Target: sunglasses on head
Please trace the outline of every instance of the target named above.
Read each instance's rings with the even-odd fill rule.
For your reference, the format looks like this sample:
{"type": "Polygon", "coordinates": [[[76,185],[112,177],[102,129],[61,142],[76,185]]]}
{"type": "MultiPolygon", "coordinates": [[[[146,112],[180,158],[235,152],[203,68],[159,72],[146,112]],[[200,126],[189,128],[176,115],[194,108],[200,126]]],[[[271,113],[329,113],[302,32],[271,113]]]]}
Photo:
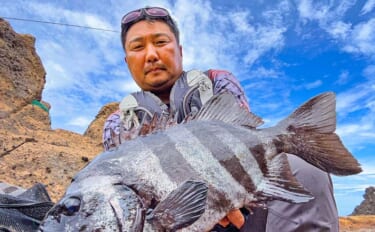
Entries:
{"type": "Polygon", "coordinates": [[[123,16],[122,20],[121,21],[122,26],[124,26],[133,22],[137,20],[145,15],[149,16],[153,18],[161,18],[170,17],[169,13],[166,9],[159,7],[145,7],[147,8],[143,8],[132,11],[123,16]]]}

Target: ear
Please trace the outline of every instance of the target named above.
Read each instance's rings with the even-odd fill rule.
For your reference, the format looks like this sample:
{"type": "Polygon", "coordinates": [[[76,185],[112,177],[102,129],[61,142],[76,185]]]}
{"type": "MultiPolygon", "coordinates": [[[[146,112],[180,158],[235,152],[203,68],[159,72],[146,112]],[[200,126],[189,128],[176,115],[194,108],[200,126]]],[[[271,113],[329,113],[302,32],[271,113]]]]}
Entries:
{"type": "Polygon", "coordinates": [[[127,56],[126,57],[125,55],[124,60],[126,64],[128,63],[127,60],[127,56]]]}
{"type": "Polygon", "coordinates": [[[179,45],[179,48],[181,57],[183,57],[183,52],[182,45],[179,45]]]}

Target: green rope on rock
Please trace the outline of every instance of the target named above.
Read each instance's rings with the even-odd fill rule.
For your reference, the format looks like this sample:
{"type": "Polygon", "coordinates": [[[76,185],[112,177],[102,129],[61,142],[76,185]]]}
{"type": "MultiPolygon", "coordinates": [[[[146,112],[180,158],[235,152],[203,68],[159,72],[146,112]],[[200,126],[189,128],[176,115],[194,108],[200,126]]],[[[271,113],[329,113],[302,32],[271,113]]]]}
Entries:
{"type": "Polygon", "coordinates": [[[44,111],[49,112],[49,110],[44,104],[37,100],[32,100],[32,103],[31,104],[39,107],[44,110],[44,111]]]}

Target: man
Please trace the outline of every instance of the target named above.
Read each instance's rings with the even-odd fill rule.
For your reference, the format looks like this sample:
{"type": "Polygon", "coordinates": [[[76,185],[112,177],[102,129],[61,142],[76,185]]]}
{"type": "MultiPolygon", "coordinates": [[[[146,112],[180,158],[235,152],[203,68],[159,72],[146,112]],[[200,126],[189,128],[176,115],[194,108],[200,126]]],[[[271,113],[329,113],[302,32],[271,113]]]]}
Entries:
{"type": "MultiPolygon", "coordinates": [[[[174,21],[167,10],[157,7],[147,7],[127,13],[122,20],[121,40],[125,53],[125,61],[134,80],[142,91],[131,94],[123,99],[120,105],[120,110],[109,116],[104,126],[103,139],[104,149],[108,150],[117,146],[125,140],[133,138],[137,127],[141,124],[150,122],[154,113],[162,118],[174,115],[178,123],[186,117],[193,115],[210,97],[223,91],[228,91],[237,97],[238,103],[243,107],[249,108],[244,92],[236,79],[232,74],[225,71],[211,70],[204,72],[194,70],[187,72],[183,71],[182,62],[183,54],[179,39],[179,31],[174,21]]],[[[212,231],[264,231],[267,223],[267,212],[262,209],[254,209],[254,215],[249,215],[245,209],[237,210],[235,209],[219,222],[212,231]],[[245,220],[248,216],[250,220],[245,220]]],[[[328,201],[334,203],[333,196],[328,194],[328,201]]],[[[314,220],[314,214],[310,218],[302,218],[309,222],[314,220]]],[[[293,215],[295,221],[300,221],[299,215],[293,215]]],[[[289,217],[288,212],[281,212],[285,217],[289,217]]],[[[282,226],[278,230],[285,231],[282,226]]],[[[327,189],[321,190],[326,194],[327,189]]],[[[326,184],[328,180],[322,179],[326,184]]],[[[330,189],[333,187],[329,183],[330,189]]]]}

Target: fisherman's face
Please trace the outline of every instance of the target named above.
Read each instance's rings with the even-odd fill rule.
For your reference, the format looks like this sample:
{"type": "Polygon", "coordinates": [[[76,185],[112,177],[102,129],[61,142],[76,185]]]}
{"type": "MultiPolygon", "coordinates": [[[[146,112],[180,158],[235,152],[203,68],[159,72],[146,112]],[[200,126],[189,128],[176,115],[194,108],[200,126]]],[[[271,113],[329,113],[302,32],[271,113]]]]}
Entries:
{"type": "Polygon", "coordinates": [[[138,85],[142,90],[154,92],[157,95],[165,92],[169,92],[171,88],[182,72],[182,47],[179,45],[175,36],[167,24],[161,21],[155,21],[151,22],[147,21],[140,21],[131,26],[126,35],[125,48],[126,55],[125,60],[133,78],[138,85]]]}

